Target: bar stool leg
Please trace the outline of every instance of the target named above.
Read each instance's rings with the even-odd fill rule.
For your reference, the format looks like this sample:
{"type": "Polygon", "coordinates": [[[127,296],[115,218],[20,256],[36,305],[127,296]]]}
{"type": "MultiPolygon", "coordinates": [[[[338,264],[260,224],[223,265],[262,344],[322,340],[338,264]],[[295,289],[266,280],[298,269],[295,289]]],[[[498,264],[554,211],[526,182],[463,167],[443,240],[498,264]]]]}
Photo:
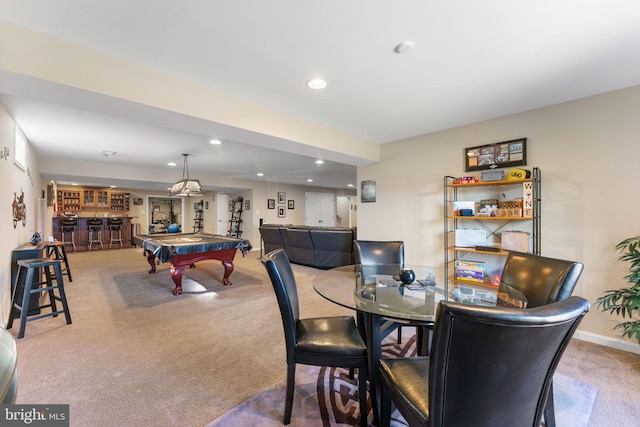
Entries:
{"type": "Polygon", "coordinates": [[[61,302],[65,316],[66,323],[71,324],[72,322],[68,305],[66,295],[64,288],[63,279],[61,269],[59,263],[53,265],[56,279],[56,283],[58,288],[59,294],[59,298],[53,295],[53,299],[51,300],[52,306],[52,310],[56,312],[54,300],[57,299],[61,302]]]}
{"type": "MultiPolygon", "coordinates": [[[[54,313],[52,317],[57,317],[57,309],[55,301],[55,296],[53,291],[53,287],[52,276],[50,266],[45,266],[44,271],[46,279],[46,283],[47,291],[49,298],[52,312],[54,313]]],[[[59,262],[57,265],[59,266],[59,262]]],[[[55,271],[55,265],[54,268],[55,271]]],[[[56,283],[59,284],[59,282],[56,283]]]]}
{"type": "Polygon", "coordinates": [[[67,275],[69,279],[69,282],[72,282],[72,278],[67,255],[64,243],[61,244],[53,243],[46,246],[46,256],[51,257],[53,253],[55,255],[54,259],[61,261],[65,266],[61,269],[62,273],[67,275]]]}
{"type": "Polygon", "coordinates": [[[33,268],[28,268],[27,271],[24,287],[22,304],[20,318],[20,326],[18,336],[18,340],[24,337],[26,326],[29,308],[30,296],[31,294],[34,270],[33,268]]]}

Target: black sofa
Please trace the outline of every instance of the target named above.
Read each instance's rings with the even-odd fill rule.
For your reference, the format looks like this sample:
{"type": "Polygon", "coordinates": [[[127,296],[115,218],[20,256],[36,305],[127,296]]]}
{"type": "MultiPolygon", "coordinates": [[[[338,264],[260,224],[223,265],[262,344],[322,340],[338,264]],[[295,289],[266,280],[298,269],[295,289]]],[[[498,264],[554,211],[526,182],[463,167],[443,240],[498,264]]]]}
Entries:
{"type": "Polygon", "coordinates": [[[265,254],[281,247],[285,250],[290,262],[322,269],[328,269],[344,265],[353,264],[353,241],[356,237],[355,230],[351,228],[272,224],[263,224],[260,228],[261,237],[264,243],[265,254]]]}

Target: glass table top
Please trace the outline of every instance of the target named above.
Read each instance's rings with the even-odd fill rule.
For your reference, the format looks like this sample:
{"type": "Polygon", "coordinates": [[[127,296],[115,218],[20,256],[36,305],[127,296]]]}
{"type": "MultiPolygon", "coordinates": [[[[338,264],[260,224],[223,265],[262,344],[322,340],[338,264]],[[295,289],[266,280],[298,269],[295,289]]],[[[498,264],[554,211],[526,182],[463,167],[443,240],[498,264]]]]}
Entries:
{"type": "Polygon", "coordinates": [[[314,290],[326,299],[345,307],[409,322],[434,322],[437,304],[442,300],[449,300],[478,305],[497,306],[499,298],[502,306],[506,302],[515,306],[526,305],[526,298],[517,290],[510,288],[501,288],[500,298],[497,288],[489,288],[472,285],[461,285],[451,289],[446,289],[442,282],[437,280],[438,270],[433,267],[414,265],[383,264],[385,265],[351,265],[335,268],[319,274],[313,281],[314,290]],[[402,283],[401,276],[403,269],[413,271],[415,278],[411,283],[402,283]]]}

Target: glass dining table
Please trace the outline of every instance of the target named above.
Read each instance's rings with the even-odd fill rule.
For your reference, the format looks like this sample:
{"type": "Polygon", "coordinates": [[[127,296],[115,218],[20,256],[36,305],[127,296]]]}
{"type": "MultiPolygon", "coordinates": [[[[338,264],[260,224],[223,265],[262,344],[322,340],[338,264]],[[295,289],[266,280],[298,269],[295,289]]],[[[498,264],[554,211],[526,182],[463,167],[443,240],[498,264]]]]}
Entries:
{"type": "MultiPolygon", "coordinates": [[[[382,353],[382,340],[400,325],[432,326],[435,320],[436,310],[440,301],[449,300],[470,304],[491,306],[502,305],[522,308],[526,306],[526,298],[518,291],[510,287],[490,288],[471,284],[457,285],[453,290],[444,285],[446,281],[437,279],[439,272],[435,267],[416,265],[380,264],[382,265],[346,265],[322,272],[313,281],[314,290],[321,296],[334,303],[356,311],[360,330],[364,332],[369,361],[369,376],[372,407],[376,424],[379,418],[381,380],[378,366],[382,353]]],[[[428,334],[422,341],[423,348],[418,348],[419,354],[428,354],[431,328],[421,328],[428,334]]]]}

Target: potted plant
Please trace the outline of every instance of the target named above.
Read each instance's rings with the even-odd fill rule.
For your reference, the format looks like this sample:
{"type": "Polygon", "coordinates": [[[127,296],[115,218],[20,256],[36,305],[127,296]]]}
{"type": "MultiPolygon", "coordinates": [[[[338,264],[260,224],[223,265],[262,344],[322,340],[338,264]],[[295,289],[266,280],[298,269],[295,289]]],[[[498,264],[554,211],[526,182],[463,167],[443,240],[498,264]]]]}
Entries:
{"type": "Polygon", "coordinates": [[[625,277],[630,286],[612,290],[607,290],[604,295],[596,300],[595,303],[602,311],[607,311],[611,314],[616,314],[629,319],[618,324],[613,328],[622,330],[622,337],[634,338],[640,342],[640,299],[640,236],[636,236],[622,241],[616,245],[616,249],[620,254],[618,259],[630,263],[628,273],[625,277]]]}

